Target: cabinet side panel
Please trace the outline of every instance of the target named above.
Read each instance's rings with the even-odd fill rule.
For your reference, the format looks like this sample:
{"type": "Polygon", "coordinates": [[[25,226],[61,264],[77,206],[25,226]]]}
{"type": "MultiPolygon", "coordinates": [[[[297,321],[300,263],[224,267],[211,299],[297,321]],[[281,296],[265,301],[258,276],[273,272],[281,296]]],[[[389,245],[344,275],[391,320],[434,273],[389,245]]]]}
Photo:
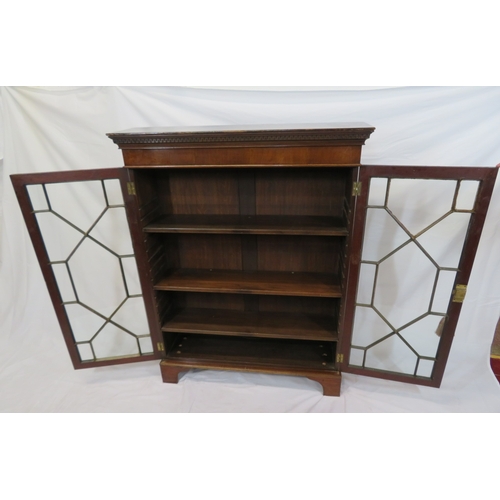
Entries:
{"type": "MultiPolygon", "coordinates": [[[[338,352],[342,352],[342,344],[344,340],[344,332],[351,331],[352,327],[352,314],[354,297],[353,292],[349,297],[349,292],[352,288],[349,286],[350,274],[350,261],[355,262],[356,257],[355,252],[357,247],[360,243],[353,240],[353,228],[354,230],[357,197],[353,191],[354,184],[358,181],[359,173],[359,167],[351,169],[345,185],[342,219],[348,231],[348,235],[345,239],[343,248],[339,255],[340,257],[339,268],[342,290],[342,298],[339,305],[338,326],[339,341],[338,346],[338,352]]],[[[339,368],[338,360],[335,365],[339,368]]]]}
{"type": "Polygon", "coordinates": [[[128,170],[128,180],[135,185],[135,194],[129,195],[128,202],[130,214],[130,219],[134,221],[132,234],[135,239],[136,253],[138,257],[138,264],[148,317],[154,342],[155,354],[159,357],[163,357],[161,325],[173,306],[173,302],[169,294],[160,294],[154,290],[152,284],[158,281],[164,274],[171,259],[167,259],[164,243],[160,235],[144,233],[143,228],[165,211],[171,210],[171,201],[168,177],[163,176],[160,181],[147,171],[133,170],[128,170]]]}

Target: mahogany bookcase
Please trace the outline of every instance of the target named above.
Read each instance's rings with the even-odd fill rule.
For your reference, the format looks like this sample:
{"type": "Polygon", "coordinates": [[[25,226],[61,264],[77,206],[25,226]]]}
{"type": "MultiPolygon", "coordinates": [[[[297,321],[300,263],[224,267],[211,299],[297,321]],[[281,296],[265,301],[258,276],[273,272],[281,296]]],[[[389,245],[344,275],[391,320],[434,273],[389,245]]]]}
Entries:
{"type": "MultiPolygon", "coordinates": [[[[179,374],[192,368],[245,371],[304,376],[320,382],[326,395],[340,395],[341,373],[346,372],[438,387],[441,382],[496,176],[496,168],[380,166],[361,165],[361,149],[375,128],[363,123],[275,126],[136,129],[108,135],[123,151],[124,168],[12,175],[12,181],[75,369],[159,359],[163,381],[177,383],[179,374]],[[99,275],[110,269],[112,282],[124,288],[113,306],[105,307],[87,290],[93,286],[92,265],[99,275]],[[72,204],[80,196],[97,198],[102,206],[84,223],[74,221],[72,204]],[[110,222],[119,215],[126,221],[110,238],[110,222]],[[67,230],[73,241],[54,243],[67,230]],[[115,245],[120,236],[130,244],[123,250],[115,245]],[[57,200],[65,186],[80,186],[57,200]],[[91,255],[86,261],[82,253],[87,247],[91,255]]],[[[101,292],[104,303],[113,293],[101,292]]]]}

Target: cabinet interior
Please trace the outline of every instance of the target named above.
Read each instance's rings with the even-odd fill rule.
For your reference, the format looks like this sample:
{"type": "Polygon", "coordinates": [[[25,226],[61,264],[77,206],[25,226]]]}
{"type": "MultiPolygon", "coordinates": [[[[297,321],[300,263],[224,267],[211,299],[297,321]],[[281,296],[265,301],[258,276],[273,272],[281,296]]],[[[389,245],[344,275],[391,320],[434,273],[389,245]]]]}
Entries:
{"type": "Polygon", "coordinates": [[[168,356],[176,356],[183,338],[189,339],[190,351],[180,350],[192,359],[198,346],[200,356],[217,357],[217,351],[233,352],[240,362],[253,351],[258,359],[272,359],[265,352],[279,352],[280,363],[296,365],[298,361],[311,367],[332,369],[338,332],[338,319],[342,290],[343,257],[348,233],[347,221],[352,188],[352,168],[272,168],[208,169],[192,168],[136,169],[134,173],[143,229],[161,326],[168,356]],[[317,356],[300,354],[311,346],[322,355],[317,356]]]}

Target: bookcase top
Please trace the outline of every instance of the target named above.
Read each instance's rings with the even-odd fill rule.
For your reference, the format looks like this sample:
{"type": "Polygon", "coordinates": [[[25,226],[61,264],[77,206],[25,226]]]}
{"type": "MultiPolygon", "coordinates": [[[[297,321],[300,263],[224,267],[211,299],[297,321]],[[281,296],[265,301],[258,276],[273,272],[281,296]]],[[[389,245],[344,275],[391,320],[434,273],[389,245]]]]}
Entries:
{"type": "Polygon", "coordinates": [[[311,123],[289,124],[220,125],[152,127],[135,128],[107,134],[118,146],[122,147],[156,145],[172,145],[193,144],[261,142],[265,143],[304,142],[346,141],[352,144],[363,144],[368,139],[375,128],[365,123],[311,123]]]}

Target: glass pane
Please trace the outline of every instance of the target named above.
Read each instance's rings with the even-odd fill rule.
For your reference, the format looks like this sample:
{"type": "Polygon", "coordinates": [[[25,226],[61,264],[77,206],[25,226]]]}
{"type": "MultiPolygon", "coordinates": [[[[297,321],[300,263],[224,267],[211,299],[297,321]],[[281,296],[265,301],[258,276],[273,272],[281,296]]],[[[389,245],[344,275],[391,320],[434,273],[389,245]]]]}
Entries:
{"type": "Polygon", "coordinates": [[[143,337],[139,338],[139,344],[141,352],[141,354],[149,354],[153,353],[153,347],[151,339],[151,337],[147,336],[148,337],[143,337]]]}
{"type": "Polygon", "coordinates": [[[76,297],[72,286],[70,277],[67,266],[64,262],[60,264],[54,264],[52,267],[54,273],[61,297],[64,302],[68,302],[75,301],[76,297]]]}
{"type": "Polygon", "coordinates": [[[47,210],[49,209],[46,197],[42,185],[38,184],[39,185],[31,185],[27,186],[28,194],[34,211],[47,210]]]}
{"type": "Polygon", "coordinates": [[[431,377],[435,362],[432,360],[420,359],[416,375],[418,376],[430,378],[431,377]]]}
{"type": "Polygon", "coordinates": [[[440,267],[458,268],[460,258],[463,246],[467,233],[470,220],[470,213],[452,213],[418,237],[418,241],[440,267]]]}
{"type": "Polygon", "coordinates": [[[115,325],[107,324],[99,333],[92,342],[95,354],[97,359],[103,359],[121,356],[130,356],[139,355],[138,343],[136,338],[115,325]]]}
{"type": "Polygon", "coordinates": [[[71,254],[82,240],[84,235],[76,229],[66,223],[52,212],[36,213],[36,219],[42,235],[50,262],[61,261],[65,261],[71,254]]]}
{"type": "Polygon", "coordinates": [[[89,343],[83,343],[77,345],[81,361],[93,361],[94,359],[94,355],[92,351],[92,349],[89,343]]]}
{"type": "Polygon", "coordinates": [[[440,270],[437,282],[436,289],[434,295],[431,311],[437,313],[446,313],[448,308],[453,289],[456,276],[456,271],[446,271],[440,270]]]}
{"type": "Polygon", "coordinates": [[[86,238],[68,262],[78,295],[79,301],[107,317],[113,313],[127,297],[118,258],[90,239],[86,238]]]}
{"type": "Polygon", "coordinates": [[[368,206],[384,206],[385,204],[387,190],[388,178],[372,178],[370,182],[370,188],[368,202],[368,206]]]}
{"type": "Polygon", "coordinates": [[[104,186],[109,206],[123,205],[124,202],[120,182],[118,179],[110,179],[104,181],[104,186]]]}
{"type": "Polygon", "coordinates": [[[420,356],[429,357],[435,357],[436,355],[440,337],[441,324],[443,316],[429,315],[409,326],[399,331],[401,335],[412,347],[420,356]]]}
{"type": "Polygon", "coordinates": [[[389,190],[388,208],[414,236],[451,210],[458,181],[450,180],[418,179],[391,179],[389,190]]]}
{"type": "Polygon", "coordinates": [[[138,271],[135,258],[126,257],[121,259],[122,266],[129,295],[141,295],[141,288],[140,284],[138,271]]]}
{"type": "Polygon", "coordinates": [[[364,350],[359,349],[352,347],[350,353],[350,357],[349,364],[353,366],[357,366],[359,367],[364,366],[364,350]]]}
{"type": "Polygon", "coordinates": [[[136,356],[153,352],[131,239],[119,180],[104,180],[28,186],[28,192],[32,203],[36,210],[41,210],[36,217],[78,350],[82,361],[91,361],[109,358],[136,356]],[[45,197],[44,187],[49,197],[45,197]]]}
{"type": "Polygon", "coordinates": [[[65,305],[65,309],[72,328],[74,338],[78,342],[91,341],[94,336],[102,329],[106,321],[103,317],[77,303],[73,304],[69,304],[65,305]]]}
{"type": "Polygon", "coordinates": [[[374,298],[374,306],[387,320],[395,328],[401,328],[413,320],[428,312],[437,271],[436,268],[415,243],[410,243],[381,263],[379,268],[374,298]]]}
{"type": "Polygon", "coordinates": [[[86,181],[81,182],[50,184],[46,184],[46,189],[52,210],[71,224],[73,224],[86,233],[106,207],[103,189],[101,181],[86,181]]]}
{"type": "Polygon", "coordinates": [[[380,370],[389,371],[413,375],[416,369],[417,357],[415,353],[410,348],[398,335],[395,334],[367,350],[365,367],[380,370]]]}
{"type": "Polygon", "coordinates": [[[408,234],[401,228],[393,217],[384,209],[368,209],[365,226],[364,242],[362,254],[362,259],[365,261],[378,262],[385,257],[391,252],[410,240],[408,234]],[[379,237],[383,234],[384,238],[379,237]]]}
{"type": "Polygon", "coordinates": [[[393,330],[381,317],[375,310],[369,307],[357,307],[354,325],[352,341],[352,345],[365,348],[370,346],[379,341],[393,332],[393,330]]]}
{"type": "Polygon", "coordinates": [[[460,183],[455,209],[460,210],[473,210],[479,187],[479,181],[467,181],[463,180],[460,183]]]}
{"type": "Polygon", "coordinates": [[[129,255],[133,253],[125,210],[122,206],[118,208],[109,208],[103,216],[99,220],[90,233],[90,237],[94,238],[113,252],[119,255],[129,255]]]}
{"type": "Polygon", "coordinates": [[[368,204],[376,205],[380,208],[367,208],[349,366],[358,367],[421,377],[431,377],[461,255],[470,223],[471,213],[456,212],[455,207],[470,207],[474,204],[476,184],[451,180],[391,179],[387,182],[383,178],[371,180],[368,204]]]}
{"type": "Polygon", "coordinates": [[[144,303],[141,297],[129,298],[126,301],[112,317],[113,322],[118,324],[127,330],[137,335],[143,335],[148,333],[148,325],[144,303]]]}
{"type": "Polygon", "coordinates": [[[358,288],[357,303],[360,304],[371,304],[374,286],[376,270],[376,265],[370,264],[361,264],[360,269],[360,275],[358,288]]]}

